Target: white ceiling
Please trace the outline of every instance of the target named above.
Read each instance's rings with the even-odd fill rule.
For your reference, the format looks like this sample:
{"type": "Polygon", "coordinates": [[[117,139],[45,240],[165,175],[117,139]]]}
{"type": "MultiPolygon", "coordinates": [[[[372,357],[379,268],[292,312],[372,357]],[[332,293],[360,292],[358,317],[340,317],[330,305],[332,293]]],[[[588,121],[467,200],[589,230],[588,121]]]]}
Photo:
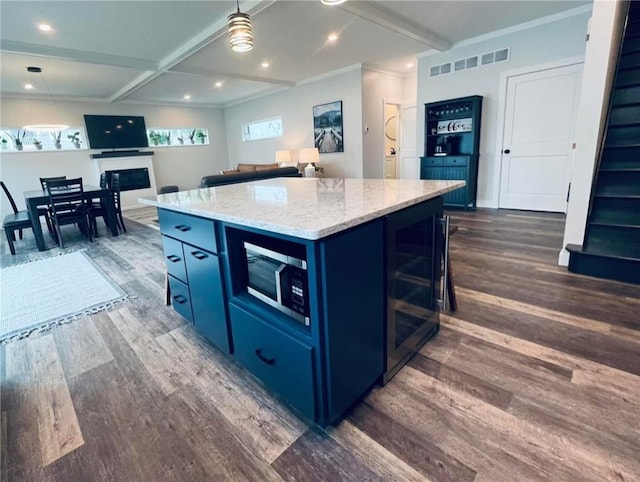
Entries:
{"type": "Polygon", "coordinates": [[[240,10],[251,14],[254,33],[254,50],[242,55],[229,49],[226,32],[226,17],[236,9],[235,2],[226,0],[210,1],[173,0],[149,1],[66,1],[2,0],[0,4],[1,96],[45,95],[78,100],[109,102],[134,102],[224,106],[258,95],[289,87],[307,79],[357,64],[363,64],[388,71],[406,73],[408,62],[416,63],[416,55],[433,50],[447,50],[457,43],[509,27],[581,7],[591,2],[578,0],[560,1],[480,1],[443,0],[439,1],[349,1],[338,7],[323,6],[318,0],[291,1],[275,0],[240,2],[240,10]],[[34,89],[27,94],[23,86],[33,78],[26,71],[27,66],[41,66],[44,75],[34,77],[34,89]],[[47,33],[37,30],[39,23],[49,23],[54,29],[47,33]],[[340,35],[336,44],[330,44],[326,38],[331,31],[340,35]],[[266,70],[260,65],[264,60],[271,64],[266,70]]]}

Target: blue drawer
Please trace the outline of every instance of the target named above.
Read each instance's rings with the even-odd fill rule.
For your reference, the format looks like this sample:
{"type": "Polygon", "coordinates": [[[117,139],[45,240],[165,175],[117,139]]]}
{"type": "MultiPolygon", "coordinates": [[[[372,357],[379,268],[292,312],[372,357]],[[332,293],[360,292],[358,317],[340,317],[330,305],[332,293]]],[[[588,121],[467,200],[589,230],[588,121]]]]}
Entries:
{"type": "Polygon", "coordinates": [[[241,365],[250,371],[263,382],[265,386],[281,396],[283,400],[290,404],[311,420],[315,420],[314,374],[313,367],[313,349],[231,303],[229,308],[234,348],[234,355],[241,365]]]}
{"type": "Polygon", "coordinates": [[[172,238],[166,236],[162,236],[163,248],[168,273],[174,277],[185,283],[188,283],[184,258],[182,243],[172,238]]]}
{"type": "Polygon", "coordinates": [[[443,166],[444,162],[444,157],[440,156],[442,157],[423,157],[421,158],[421,162],[422,166],[427,167],[443,166]]]}
{"type": "Polygon", "coordinates": [[[217,253],[217,242],[215,230],[215,222],[212,220],[180,213],[163,209],[158,210],[161,233],[209,251],[213,253],[217,253]]]}
{"type": "Polygon", "coordinates": [[[193,322],[192,308],[188,286],[175,278],[171,276],[168,276],[171,295],[171,303],[175,311],[190,322],[193,322]]]}
{"type": "Polygon", "coordinates": [[[447,166],[466,166],[467,164],[467,157],[465,156],[448,156],[444,158],[444,165],[447,166]]]}

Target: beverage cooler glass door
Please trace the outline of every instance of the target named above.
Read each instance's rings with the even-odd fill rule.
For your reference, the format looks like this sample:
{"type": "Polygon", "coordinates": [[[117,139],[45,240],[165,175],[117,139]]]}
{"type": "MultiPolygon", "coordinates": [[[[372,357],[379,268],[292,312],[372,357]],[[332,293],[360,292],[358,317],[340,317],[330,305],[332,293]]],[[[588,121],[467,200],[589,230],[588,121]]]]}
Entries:
{"type": "Polygon", "coordinates": [[[422,217],[419,209],[412,214],[387,217],[387,365],[383,380],[385,384],[427,340],[439,331],[438,297],[440,292],[440,280],[442,244],[442,234],[439,216],[426,214],[422,217]]]}

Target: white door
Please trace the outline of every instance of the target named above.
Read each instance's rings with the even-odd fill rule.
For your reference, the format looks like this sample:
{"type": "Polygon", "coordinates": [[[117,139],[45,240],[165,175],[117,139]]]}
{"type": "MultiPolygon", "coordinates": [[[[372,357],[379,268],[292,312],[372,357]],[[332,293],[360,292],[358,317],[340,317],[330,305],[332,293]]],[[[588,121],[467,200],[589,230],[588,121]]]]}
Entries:
{"type": "Polygon", "coordinates": [[[384,101],[384,146],[383,177],[386,179],[396,179],[396,160],[399,154],[399,140],[398,142],[400,127],[400,104],[386,100],[384,101]]]}
{"type": "Polygon", "coordinates": [[[417,112],[415,103],[408,105],[403,105],[401,109],[400,150],[399,160],[397,168],[397,177],[403,179],[419,179],[420,166],[419,165],[419,160],[416,154],[416,142],[417,126],[416,121],[417,112]]]}
{"type": "Polygon", "coordinates": [[[502,158],[499,208],[556,212],[565,212],[572,160],[572,149],[582,76],[582,63],[510,77],[507,80],[507,93],[502,158]]]}

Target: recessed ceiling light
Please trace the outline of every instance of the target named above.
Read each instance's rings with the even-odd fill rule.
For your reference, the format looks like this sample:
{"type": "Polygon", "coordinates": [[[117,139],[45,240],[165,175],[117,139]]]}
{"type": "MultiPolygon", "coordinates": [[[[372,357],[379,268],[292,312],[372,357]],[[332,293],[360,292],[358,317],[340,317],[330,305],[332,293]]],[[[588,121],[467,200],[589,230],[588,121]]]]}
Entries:
{"type": "Polygon", "coordinates": [[[214,86],[217,88],[220,88],[222,86],[222,82],[218,81],[219,82],[215,82],[214,86]]]}
{"type": "Polygon", "coordinates": [[[338,35],[334,33],[332,33],[328,35],[328,41],[333,42],[334,42],[338,39],[338,35]]]}
{"type": "Polygon", "coordinates": [[[52,31],[52,29],[51,25],[42,23],[44,24],[38,24],[38,28],[40,31],[47,32],[52,31]]]}
{"type": "Polygon", "coordinates": [[[323,5],[332,6],[339,5],[346,2],[348,0],[320,0],[323,5]]]}
{"type": "Polygon", "coordinates": [[[265,61],[261,63],[261,67],[264,68],[268,68],[270,66],[269,62],[265,61]]]}
{"type": "Polygon", "coordinates": [[[407,69],[408,68],[411,68],[415,65],[411,62],[410,62],[406,64],[407,69]]]}
{"type": "Polygon", "coordinates": [[[24,85],[24,87],[26,90],[30,90],[33,89],[33,84],[29,83],[28,83],[24,85]]]}
{"type": "Polygon", "coordinates": [[[190,100],[191,98],[191,96],[187,94],[188,95],[184,95],[184,99],[186,100],[190,100]]]}

